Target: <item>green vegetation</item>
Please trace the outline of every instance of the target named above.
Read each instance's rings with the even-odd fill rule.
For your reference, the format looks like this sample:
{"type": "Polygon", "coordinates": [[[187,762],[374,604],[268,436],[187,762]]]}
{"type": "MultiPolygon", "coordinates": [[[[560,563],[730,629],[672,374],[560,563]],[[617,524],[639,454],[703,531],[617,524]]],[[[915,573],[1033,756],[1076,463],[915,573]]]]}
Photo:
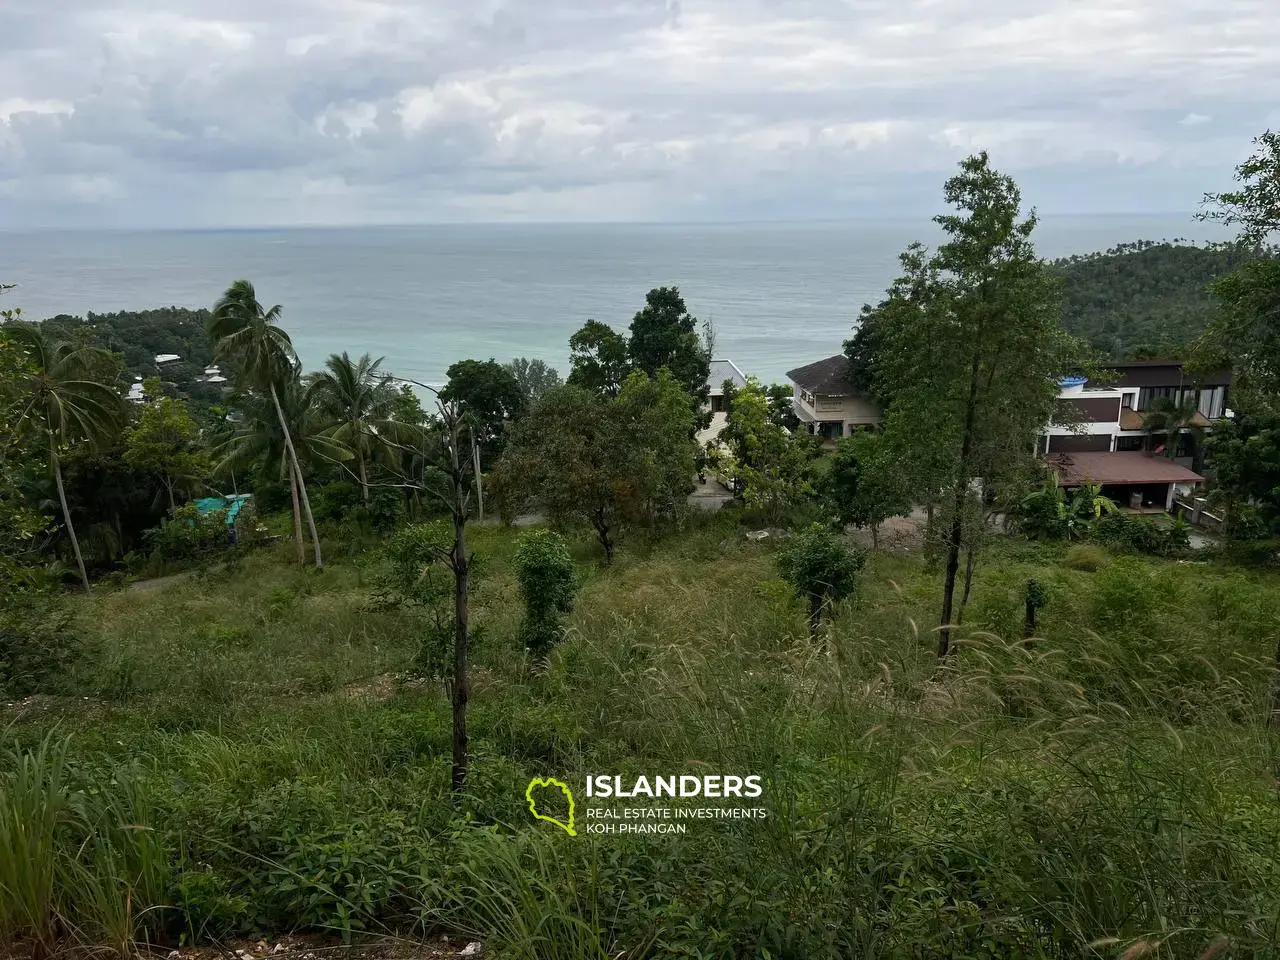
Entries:
{"type": "MultiPolygon", "coordinates": [[[[903,253],[904,272],[847,347],[858,373],[888,408],[884,433],[844,439],[829,457],[815,438],[791,432],[783,393],[755,382],[728,392],[723,447],[698,448],[713,330],[699,334],[674,287],[651,291],[625,337],[592,320],[574,335],[569,381],[531,363],[460,360],[430,406],[371,356],[332,355],[321,372],[303,375],[278,307],[264,308],[249,281],[235,281],[207,316],[208,343],[234,385],[208,410],[150,378],[141,405],[123,401],[130,374],[120,356],[5,316],[0,344],[0,950],[114,956],[297,930],[341,937],[467,935],[497,958],[964,958],[1267,957],[1280,939],[1280,827],[1273,780],[1280,755],[1280,571],[1276,570],[1277,380],[1273,275],[1252,261],[1214,287],[1225,306],[1196,347],[1204,363],[1229,359],[1244,375],[1239,418],[1205,444],[1234,539],[1218,550],[1192,552],[1186,519],[1128,517],[1090,486],[1067,493],[1038,470],[1032,441],[1052,410],[1058,376],[1091,360],[1062,326],[1053,269],[1036,258],[1016,187],[980,154],[946,183],[945,244],[903,253]],[[690,820],[681,833],[595,832],[591,798],[579,795],[576,836],[530,815],[529,784],[689,774],[760,778],[759,817],[690,820]],[[732,509],[704,513],[686,501],[703,458],[716,454],[737,488],[732,509]],[[862,552],[844,530],[907,514],[920,543],[862,552]],[[234,545],[223,514],[178,501],[227,489],[253,492],[234,545]],[[79,578],[92,596],[65,589],[68,552],[79,578]],[[129,571],[178,574],[128,586],[129,571]]],[[[1262,161],[1241,166],[1242,190],[1213,199],[1254,245],[1266,240],[1276,171],[1262,161]]],[[[1177,430],[1186,411],[1157,410],[1150,432],[1177,430]]]]}
{"type": "MultiPolygon", "coordinates": [[[[370,602],[378,550],[307,574],[283,548],[152,591],[103,594],[76,604],[76,629],[96,652],[69,678],[71,697],[42,699],[11,715],[10,737],[35,756],[56,724],[52,748],[70,751],[57,798],[101,820],[150,828],[106,835],[95,872],[121,881],[112,900],[65,887],[35,910],[98,945],[120,943],[99,933],[132,891],[133,938],[215,937],[299,927],[344,933],[453,931],[484,938],[497,957],[832,956],[1116,957],[1139,939],[1158,943],[1149,956],[1197,956],[1222,933],[1239,956],[1263,956],[1280,930],[1280,840],[1271,781],[1277,743],[1261,729],[1270,626],[1280,609],[1277,575],[1155,560],[1114,561],[1094,574],[1063,567],[1054,548],[1000,547],[976,575],[973,601],[944,685],[934,678],[933,638],[911,628],[936,613],[938,579],[917,560],[870,554],[854,601],[833,607],[821,657],[808,642],[807,607],[777,576],[770,550],[747,543],[733,524],[716,518],[605,568],[583,565],[584,588],[542,670],[525,659],[513,555],[518,536],[494,527],[469,530],[471,544],[491,565],[472,597],[478,633],[471,719],[473,770],[457,807],[448,799],[449,704],[438,688],[409,681],[421,634],[413,612],[370,602]],[[683,772],[687,762],[764,777],[767,820],[702,823],[675,837],[567,835],[530,819],[523,790],[534,775],[580,784],[587,773],[683,772]],[[1034,648],[1019,645],[1026,582],[1034,576],[1047,593],[1034,648]],[[114,847],[146,837],[158,853],[114,847]]],[[[85,827],[64,819],[41,835],[57,871],[70,871],[85,827]]],[[[32,805],[7,773],[2,805],[32,805]]]]}
{"type": "Polygon", "coordinates": [[[1065,328],[1114,361],[1150,358],[1184,358],[1219,309],[1209,284],[1265,254],[1274,259],[1278,251],[1258,249],[1257,245],[1230,242],[1195,245],[1181,242],[1142,241],[1121,245],[1104,252],[1074,256],[1053,261],[1050,269],[1063,283],[1062,321],[1065,328]]]}

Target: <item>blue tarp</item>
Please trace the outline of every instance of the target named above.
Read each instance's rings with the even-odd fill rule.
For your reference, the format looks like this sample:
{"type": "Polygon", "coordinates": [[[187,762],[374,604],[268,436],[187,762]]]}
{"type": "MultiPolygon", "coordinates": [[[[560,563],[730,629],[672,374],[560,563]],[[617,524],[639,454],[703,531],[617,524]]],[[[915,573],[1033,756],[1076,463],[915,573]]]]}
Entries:
{"type": "Polygon", "coordinates": [[[226,510],[225,522],[229,526],[233,526],[242,508],[251,495],[247,494],[225,497],[208,497],[199,499],[194,502],[199,513],[206,514],[221,510],[226,510]]]}

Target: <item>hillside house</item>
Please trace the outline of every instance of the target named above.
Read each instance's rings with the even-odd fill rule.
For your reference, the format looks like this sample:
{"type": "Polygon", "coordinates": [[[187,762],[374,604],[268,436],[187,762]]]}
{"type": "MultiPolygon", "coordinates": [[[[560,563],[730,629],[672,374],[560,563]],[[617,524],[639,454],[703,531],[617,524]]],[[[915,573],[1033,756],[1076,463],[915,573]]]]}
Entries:
{"type": "Polygon", "coordinates": [[[717,438],[727,422],[727,413],[724,383],[729,382],[739,389],[746,386],[747,377],[731,359],[712,359],[708,379],[710,394],[709,399],[712,417],[710,426],[697,434],[697,442],[704,445],[717,438]]]}
{"type": "Polygon", "coordinates": [[[787,371],[787,376],[794,388],[793,409],[800,422],[800,429],[823,438],[825,442],[832,444],[841,437],[851,435],[855,430],[878,427],[882,416],[880,408],[848,381],[848,360],[843,353],[787,371]]]}

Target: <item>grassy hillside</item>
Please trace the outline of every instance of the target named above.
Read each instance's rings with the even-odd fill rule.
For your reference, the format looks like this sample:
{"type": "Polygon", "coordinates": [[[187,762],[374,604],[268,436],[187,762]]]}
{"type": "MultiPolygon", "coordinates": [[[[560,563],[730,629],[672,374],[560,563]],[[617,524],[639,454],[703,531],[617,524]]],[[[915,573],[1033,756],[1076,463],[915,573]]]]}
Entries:
{"type": "Polygon", "coordinates": [[[62,890],[63,911],[100,943],[298,929],[479,935],[496,957],[1115,957],[1141,939],[1149,956],[1194,957],[1226,935],[1236,957],[1266,957],[1280,934],[1280,826],[1274,782],[1277,740],[1260,725],[1280,600],[1280,578],[1207,564],[1117,558],[1095,574],[1066,568],[1061,549],[1008,541],[980,572],[959,655],[936,674],[931,635],[939,578],[914,558],[873,554],[858,598],[842,610],[825,646],[808,641],[803,608],[777,576],[770,550],[721,517],[693,529],[601,570],[585,542],[578,553],[585,582],[568,634],[545,666],[528,663],[517,641],[518,595],[508,567],[515,533],[479,527],[471,535],[489,570],[475,597],[478,634],[471,721],[476,757],[469,792],[457,810],[448,801],[449,704],[438,686],[401,678],[424,632],[411,611],[388,609],[376,600],[377,553],[357,554],[315,573],[269,551],[147,590],[131,589],[80,601],[76,628],[90,651],[64,692],[7,708],[8,736],[34,750],[46,736],[71,736],[65,775],[107,841],[93,844],[78,885],[62,890]],[[679,836],[570,836],[529,816],[523,790],[535,774],[580,785],[588,774],[662,775],[692,772],[760,774],[766,820],[701,822],[679,836]],[[1030,647],[1000,640],[1020,634],[1022,589],[1032,575],[1049,589],[1040,639],[1030,647]],[[120,876],[135,878],[131,918],[101,907],[120,876]]]}
{"type": "Polygon", "coordinates": [[[1052,268],[1065,282],[1063,318],[1065,326],[1114,360],[1184,356],[1187,346],[1198,337],[1217,307],[1206,287],[1213,279],[1231,272],[1258,252],[1234,243],[1199,245],[1142,241],[1097,253],[1055,260],[1052,268]]]}

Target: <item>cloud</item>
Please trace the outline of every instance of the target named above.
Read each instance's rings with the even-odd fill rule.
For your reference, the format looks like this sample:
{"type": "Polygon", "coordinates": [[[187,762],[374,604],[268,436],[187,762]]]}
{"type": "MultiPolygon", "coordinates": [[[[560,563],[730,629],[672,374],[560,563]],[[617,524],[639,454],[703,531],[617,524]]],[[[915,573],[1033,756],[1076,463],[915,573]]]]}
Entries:
{"type": "Polygon", "coordinates": [[[883,215],[936,209],[939,183],[963,154],[986,147],[997,165],[1033,185],[1027,197],[1046,210],[1097,210],[1119,191],[1135,209],[1184,210],[1228,179],[1280,96],[1274,57],[1280,26],[1265,0],[1222,0],[1209,12],[1196,0],[990,0],[791,0],[337,0],[174,0],[162,10],[141,0],[10,0],[0,13],[0,219],[11,225],[183,226],[495,219],[516,220],[680,219],[883,215]]]}

